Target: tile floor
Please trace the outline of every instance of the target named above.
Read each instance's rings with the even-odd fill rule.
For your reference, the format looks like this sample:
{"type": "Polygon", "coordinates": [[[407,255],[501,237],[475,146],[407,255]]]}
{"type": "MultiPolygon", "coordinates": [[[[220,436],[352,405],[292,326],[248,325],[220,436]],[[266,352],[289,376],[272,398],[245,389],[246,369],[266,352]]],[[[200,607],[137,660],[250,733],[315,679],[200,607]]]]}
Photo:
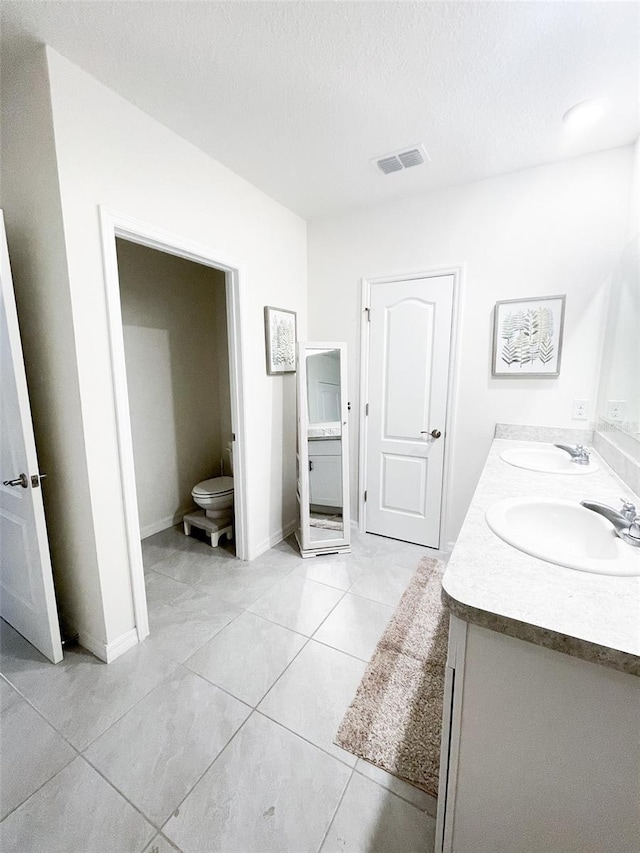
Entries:
{"type": "Polygon", "coordinates": [[[429,796],[333,745],[333,738],[378,640],[420,557],[433,551],[379,537],[354,533],[353,554],[301,560],[292,539],[283,542],[250,564],[237,562],[229,549],[214,548],[174,528],[143,541],[151,635],[108,667],[78,647],[66,649],[64,662],[53,667],[4,622],[0,639],[0,739],[0,849],[9,853],[315,853],[430,853],[433,849],[435,803],[429,796]]]}

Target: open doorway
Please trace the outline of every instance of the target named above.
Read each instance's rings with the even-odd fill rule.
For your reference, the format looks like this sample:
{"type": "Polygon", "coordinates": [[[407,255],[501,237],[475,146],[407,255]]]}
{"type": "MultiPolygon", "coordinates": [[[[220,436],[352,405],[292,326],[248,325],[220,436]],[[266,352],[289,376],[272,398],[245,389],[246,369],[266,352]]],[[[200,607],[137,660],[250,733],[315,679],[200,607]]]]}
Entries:
{"type": "Polygon", "coordinates": [[[233,541],[233,504],[226,492],[233,488],[233,462],[225,276],[223,271],[118,238],[116,242],[128,393],[141,540],[186,521],[186,531],[199,532],[213,544],[235,552],[233,541]],[[203,482],[211,489],[224,486],[226,491],[216,502],[226,504],[218,513],[222,523],[216,525],[215,510],[202,508],[198,503],[214,503],[214,497],[191,496],[195,489],[203,490],[203,482]]]}
{"type": "Polygon", "coordinates": [[[246,492],[244,449],[244,409],[240,313],[241,287],[239,268],[222,259],[217,252],[101,208],[101,216],[114,394],[119,444],[124,516],[130,562],[132,601],[139,640],[149,633],[142,558],[141,539],[181,522],[186,513],[198,511],[190,492],[201,482],[230,476],[233,464],[233,535],[226,535],[219,543],[242,559],[247,559],[246,492]]]}

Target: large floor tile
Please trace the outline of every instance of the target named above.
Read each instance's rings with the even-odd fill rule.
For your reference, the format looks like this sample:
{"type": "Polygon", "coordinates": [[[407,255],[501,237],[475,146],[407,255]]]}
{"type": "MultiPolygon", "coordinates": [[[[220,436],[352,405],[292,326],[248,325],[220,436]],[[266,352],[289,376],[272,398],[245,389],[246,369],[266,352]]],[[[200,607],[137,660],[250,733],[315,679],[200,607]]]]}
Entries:
{"type": "Polygon", "coordinates": [[[279,624],[309,636],[315,631],[343,596],[343,592],[325,585],[299,578],[286,577],[247,609],[279,624]]]}
{"type": "Polygon", "coordinates": [[[250,705],[256,705],[307,641],[306,637],[246,611],[239,616],[185,662],[188,667],[250,705]]]}
{"type": "Polygon", "coordinates": [[[320,853],[432,853],[434,846],[435,822],[433,818],[376,784],[354,772],[320,853]]]}
{"type": "Polygon", "coordinates": [[[163,824],[248,716],[251,709],[188,670],[180,669],[155,689],[90,746],[83,755],[158,827],[163,824]]]}
{"type": "Polygon", "coordinates": [[[382,634],[393,614],[392,607],[347,593],[314,636],[314,639],[366,661],[370,659],[382,634]]]}
{"type": "Polygon", "coordinates": [[[190,589],[190,585],[176,581],[172,578],[149,569],[145,574],[145,584],[148,609],[153,610],[163,606],[183,594],[190,589]]]}
{"type": "Polygon", "coordinates": [[[358,556],[370,558],[376,555],[380,550],[380,541],[383,537],[367,533],[362,533],[357,529],[351,528],[351,541],[352,553],[358,556]]]}
{"type": "Polygon", "coordinates": [[[337,806],[350,774],[349,768],[275,723],[255,712],[182,804],[178,816],[173,816],[162,831],[185,853],[316,853],[337,806]]]}
{"type": "Polygon", "coordinates": [[[218,569],[210,573],[197,584],[197,589],[219,598],[223,598],[228,602],[243,608],[247,608],[289,573],[290,568],[277,564],[262,564],[248,563],[240,561],[234,561],[234,565],[218,569]]]}
{"type": "Polygon", "coordinates": [[[322,583],[346,591],[358,580],[367,569],[367,559],[350,554],[305,559],[302,564],[294,570],[293,575],[322,583]]]}
{"type": "Polygon", "coordinates": [[[179,582],[192,585],[207,579],[220,570],[228,567],[236,562],[236,558],[221,549],[212,549],[208,546],[196,543],[204,548],[209,548],[209,552],[204,552],[190,548],[175,551],[160,561],[152,564],[152,570],[170,577],[179,582]]]}
{"type": "Polygon", "coordinates": [[[309,740],[353,767],[357,758],[333,743],[339,725],[349,704],[353,699],[366,667],[365,663],[339,651],[322,645],[311,640],[297,657],[259,705],[259,711],[309,740]]]}
{"type": "Polygon", "coordinates": [[[142,850],[153,836],[155,831],[151,825],[91,767],[79,756],[49,781],[22,805],[8,816],[0,826],[0,850],[24,853],[126,853],[135,853],[142,850]]]}
{"type": "Polygon", "coordinates": [[[166,529],[142,540],[141,544],[143,563],[145,571],[179,551],[190,551],[194,553],[204,553],[208,546],[194,537],[185,537],[181,525],[166,529]]]}
{"type": "Polygon", "coordinates": [[[150,634],[144,644],[181,664],[241,612],[241,608],[194,588],[162,607],[149,613],[150,634]]]}
{"type": "Polygon", "coordinates": [[[392,774],[362,759],[358,759],[355,771],[392,792],[421,810],[426,812],[435,818],[437,810],[437,800],[423,790],[392,774]]]}
{"type": "Polygon", "coordinates": [[[54,666],[13,630],[3,630],[1,664],[3,674],[73,746],[81,751],[175,669],[175,664],[155,652],[144,643],[136,646],[111,664],[105,664],[79,647],[65,649],[63,662],[54,666]]]}
{"type": "Polygon", "coordinates": [[[0,820],[24,801],[42,785],[76,757],[76,752],[25,700],[4,681],[0,679],[0,820]]]}
{"type": "Polygon", "coordinates": [[[181,851],[160,834],[158,834],[145,849],[143,853],[181,853],[181,851]]]}
{"type": "Polygon", "coordinates": [[[392,564],[381,567],[376,560],[376,567],[358,578],[349,591],[353,594],[379,602],[395,608],[399,602],[414,573],[414,569],[409,569],[392,564]]]}
{"type": "Polygon", "coordinates": [[[287,539],[283,540],[270,549],[259,556],[253,563],[270,563],[294,568],[300,565],[302,558],[299,547],[294,535],[292,533],[287,539]]]}

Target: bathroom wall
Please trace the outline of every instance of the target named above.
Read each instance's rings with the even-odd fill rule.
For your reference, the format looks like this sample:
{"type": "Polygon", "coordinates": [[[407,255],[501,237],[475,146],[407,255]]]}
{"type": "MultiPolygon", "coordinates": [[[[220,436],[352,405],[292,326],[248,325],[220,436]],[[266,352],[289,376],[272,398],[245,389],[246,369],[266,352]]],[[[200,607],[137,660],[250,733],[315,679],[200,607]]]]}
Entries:
{"type": "MultiPolygon", "coordinates": [[[[294,527],[297,513],[295,482],[295,375],[269,377],[265,370],[263,305],[277,305],[297,312],[300,339],[306,338],[307,291],[306,222],[172,132],[48,47],[24,54],[3,94],[16,121],[3,127],[3,137],[14,135],[14,142],[3,142],[12,155],[3,165],[7,174],[25,174],[38,165],[31,149],[39,144],[28,134],[44,132],[49,145],[47,178],[57,203],[57,219],[26,215],[37,210],[42,195],[36,178],[17,185],[5,204],[12,243],[34,244],[40,254],[23,267],[15,282],[21,304],[33,300],[29,323],[27,362],[47,365],[66,392],[58,396],[54,385],[39,410],[35,426],[40,446],[51,423],[71,422],[73,430],[59,442],[61,453],[49,456],[51,480],[61,478],[70,487],[57,495],[51,513],[60,539],[68,539],[68,566],[56,559],[55,572],[69,576],[69,619],[94,650],[115,648],[134,626],[110,361],[99,216],[100,205],[192,241],[239,267],[246,405],[247,525],[249,556],[254,558],[294,527]],[[49,255],[36,244],[56,239],[55,251],[67,264],[44,282],[30,280],[32,271],[40,277],[49,255]],[[66,325],[64,340],[55,342],[52,334],[38,335],[50,312],[60,312],[66,325]],[[20,126],[29,113],[37,111],[43,126],[20,126]]],[[[31,369],[28,381],[38,382],[31,369]]]]}
{"type": "MultiPolygon", "coordinates": [[[[1,202],[4,212],[40,470],[47,473],[43,493],[57,604],[64,628],[103,638],[106,632],[94,535],[70,293],[60,285],[68,281],[68,272],[45,52],[40,50],[29,57],[29,61],[13,67],[3,63],[1,110],[1,202]]],[[[133,620],[132,606],[125,600],[120,607],[125,620],[133,620]]],[[[128,581],[119,587],[124,597],[128,591],[128,581]]]]}
{"type": "Polygon", "coordinates": [[[456,539],[498,422],[572,427],[588,425],[571,419],[572,399],[590,400],[588,421],[593,422],[608,284],[625,239],[632,149],[624,148],[512,173],[491,179],[350,212],[342,216],[309,223],[309,333],[312,340],[345,340],[348,344],[352,447],[351,452],[352,511],[357,516],[361,279],[413,273],[445,267],[463,267],[453,431],[449,436],[452,471],[445,543],[456,539]],[[539,379],[491,378],[492,313],[496,300],[565,293],[567,297],[562,368],[559,378],[539,379]]]}
{"type": "Polygon", "coordinates": [[[171,526],[193,507],[190,491],[197,482],[219,474],[223,450],[222,435],[230,435],[229,363],[226,328],[225,277],[223,272],[119,239],[117,246],[127,376],[141,538],[171,526]]]}

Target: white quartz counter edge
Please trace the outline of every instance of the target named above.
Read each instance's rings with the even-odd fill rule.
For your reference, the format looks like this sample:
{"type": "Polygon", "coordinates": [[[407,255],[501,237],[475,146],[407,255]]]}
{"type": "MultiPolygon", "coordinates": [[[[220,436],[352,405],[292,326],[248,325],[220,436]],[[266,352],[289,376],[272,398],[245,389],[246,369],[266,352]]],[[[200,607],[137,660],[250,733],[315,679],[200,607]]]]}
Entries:
{"type": "Polygon", "coordinates": [[[506,544],[489,529],[484,518],[487,507],[503,498],[524,496],[599,501],[618,508],[623,495],[640,507],[640,501],[597,454],[592,453],[600,466],[598,471],[582,476],[539,473],[511,466],[498,457],[506,448],[542,445],[522,441],[495,439],[492,446],[460,534],[447,566],[443,581],[444,598],[454,600],[456,613],[473,621],[472,609],[497,617],[495,627],[486,618],[484,623],[498,631],[503,620],[514,620],[532,628],[521,638],[547,645],[581,657],[590,656],[555,645],[544,637],[545,632],[561,635],[610,651],[614,660],[599,660],[630,672],[628,660],[619,667],[615,661],[616,652],[640,657],[640,578],[602,576],[561,567],[530,556],[506,544]]]}

